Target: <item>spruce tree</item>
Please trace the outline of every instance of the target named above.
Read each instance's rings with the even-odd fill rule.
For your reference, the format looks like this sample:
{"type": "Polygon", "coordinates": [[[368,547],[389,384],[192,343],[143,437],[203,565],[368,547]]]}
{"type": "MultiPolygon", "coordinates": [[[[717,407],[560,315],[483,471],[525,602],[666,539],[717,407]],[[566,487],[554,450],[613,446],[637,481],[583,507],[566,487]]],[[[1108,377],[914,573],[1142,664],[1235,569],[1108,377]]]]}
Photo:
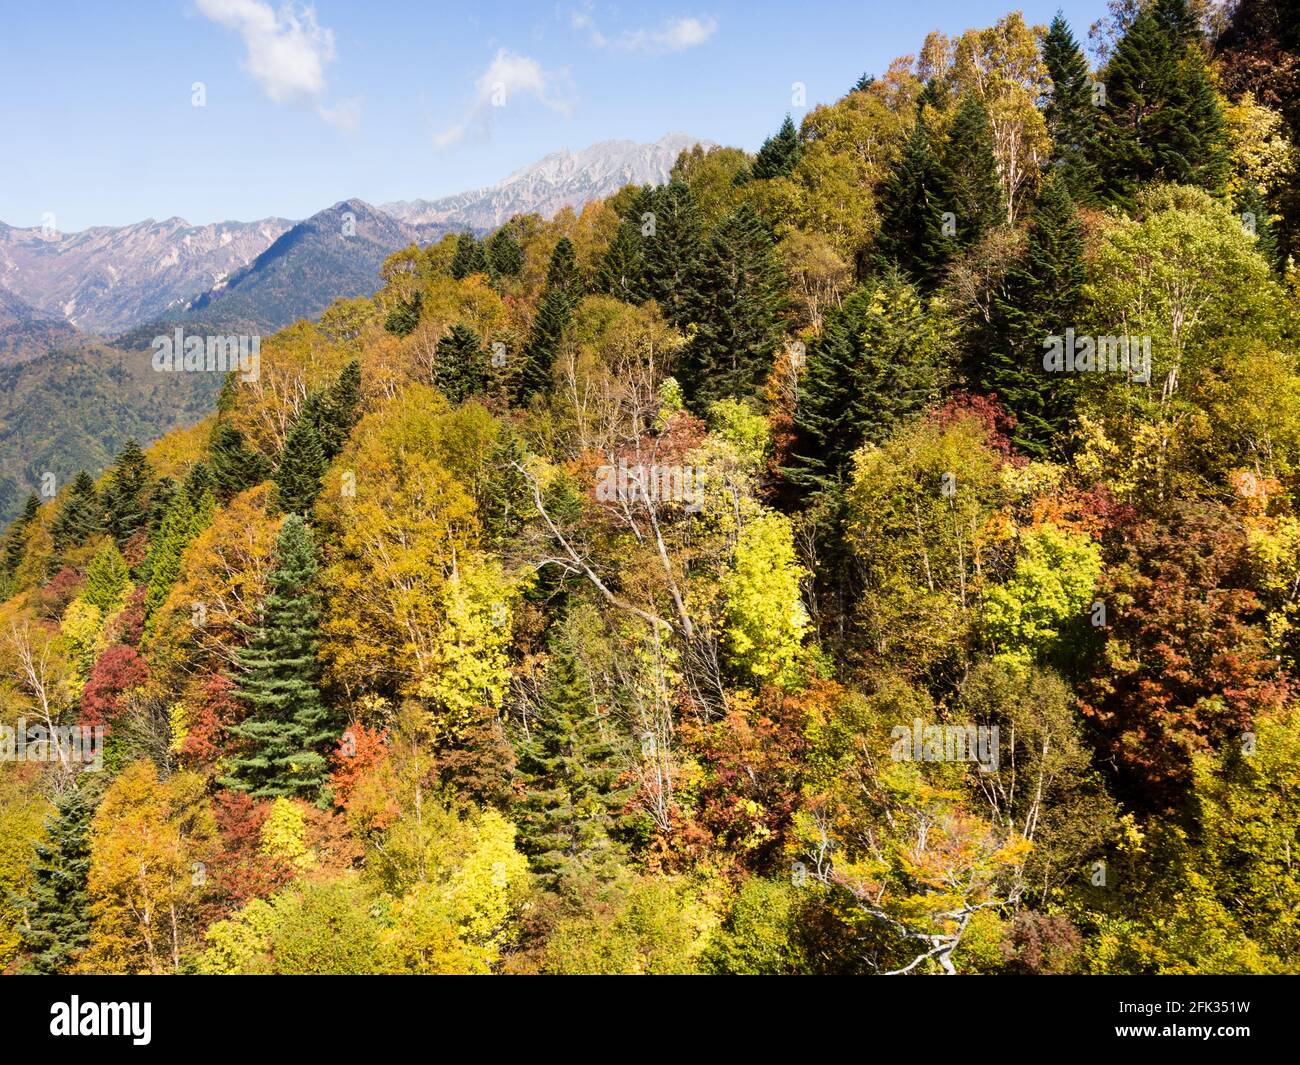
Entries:
{"type": "Polygon", "coordinates": [[[87,884],[91,861],[90,829],[95,806],[89,786],[82,784],[56,799],[52,815],[47,819],[45,838],[35,846],[35,860],[31,866],[32,881],[24,898],[15,900],[24,916],[20,929],[22,948],[30,956],[29,967],[39,974],[54,975],[66,972],[89,942],[91,925],[87,884]]]}
{"type": "Polygon", "coordinates": [[[22,513],[10,526],[5,536],[3,548],[3,557],[0,561],[5,573],[12,575],[20,565],[26,550],[28,535],[32,523],[36,518],[40,506],[39,498],[33,493],[29,493],[22,513]]]}
{"type": "Polygon", "coordinates": [[[386,331],[400,337],[408,336],[418,325],[422,308],[423,297],[422,292],[416,291],[410,296],[399,296],[395,304],[387,316],[385,322],[386,331]]]}
{"type": "Polygon", "coordinates": [[[1093,103],[1093,88],[1086,59],[1064,17],[1059,12],[1052,21],[1042,46],[1042,56],[1053,85],[1043,113],[1052,142],[1051,165],[1075,201],[1087,204],[1095,199],[1099,176],[1097,168],[1099,108],[1093,103]]]}
{"type": "Polygon", "coordinates": [[[1046,181],[1030,218],[1024,255],[1009,272],[994,298],[988,355],[979,371],[979,384],[984,391],[995,393],[1001,404],[1017,417],[1012,441],[1031,455],[1046,456],[1057,450],[1069,426],[1074,404],[1073,382],[1043,369],[1044,339],[1061,334],[1078,320],[1085,266],[1083,232],[1064,182],[1052,176],[1046,181]]]}
{"type": "Polygon", "coordinates": [[[438,341],[435,355],[434,384],[451,403],[460,403],[472,396],[483,393],[487,385],[487,367],[482,343],[478,335],[470,328],[462,323],[458,323],[438,341]]]}
{"type": "Polygon", "coordinates": [[[458,236],[456,248],[450,266],[451,275],[457,280],[462,280],[475,273],[487,274],[488,270],[487,258],[481,243],[472,233],[466,232],[458,236]]]}
{"type": "Polygon", "coordinates": [[[115,544],[110,541],[104,544],[87,567],[83,586],[80,595],[88,603],[96,607],[106,616],[120,606],[129,583],[130,571],[128,565],[115,544]]]}
{"type": "Polygon", "coordinates": [[[522,776],[525,795],[517,815],[520,849],[529,856],[533,868],[547,883],[574,874],[597,872],[614,854],[611,834],[616,830],[618,810],[626,803],[627,793],[618,788],[619,754],[613,723],[600,714],[592,699],[590,678],[567,635],[559,635],[551,640],[550,655],[540,691],[540,704],[519,752],[518,769],[522,776]]]}
{"type": "Polygon", "coordinates": [[[564,333],[581,296],[575,248],[569,238],[561,237],[554,250],[549,263],[545,287],[525,348],[519,395],[520,401],[525,401],[533,395],[550,391],[554,362],[564,333]]]}
{"type": "Polygon", "coordinates": [[[83,469],[78,474],[63,501],[51,527],[54,550],[60,552],[83,543],[92,536],[102,531],[104,518],[102,505],[92,477],[83,469]]]}
{"type": "Polygon", "coordinates": [[[953,199],[940,162],[935,153],[929,128],[923,118],[918,117],[900,156],[891,167],[883,187],[880,228],[876,244],[878,269],[895,264],[924,292],[932,291],[939,282],[952,253],[952,243],[943,232],[943,216],[953,199]]]}
{"type": "Polygon", "coordinates": [[[685,181],[674,180],[654,191],[650,199],[653,227],[652,232],[643,232],[643,296],[657,301],[667,320],[679,329],[685,329],[690,316],[702,241],[702,229],[693,195],[685,181]]]}
{"type": "Polygon", "coordinates": [[[311,509],[320,491],[327,463],[316,429],[308,417],[300,415],[294,422],[286,438],[274,476],[275,488],[275,504],[284,513],[306,515],[311,509]]]}
{"type": "Polygon", "coordinates": [[[865,443],[881,443],[900,422],[933,402],[948,379],[953,332],[946,320],[926,307],[914,288],[894,270],[849,295],[841,307],[829,314],[822,337],[813,345],[800,383],[794,421],[796,436],[789,466],[782,470],[788,480],[805,492],[825,491],[844,478],[853,453],[865,443]]]}
{"type": "Polygon", "coordinates": [[[327,389],[310,393],[304,408],[303,416],[309,420],[316,431],[326,459],[331,460],[341,451],[360,416],[360,362],[354,359],[343,368],[338,379],[327,389]]]}
{"type": "Polygon", "coordinates": [[[1120,41],[1106,69],[1107,102],[1102,127],[1103,193],[1110,202],[1130,208],[1138,185],[1160,181],[1197,186],[1218,193],[1227,178],[1229,157],[1223,118],[1200,42],[1200,33],[1183,0],[1159,0],[1141,9],[1120,41]]]}
{"type": "Polygon", "coordinates": [[[239,653],[238,698],[249,708],[249,716],[228,730],[241,744],[241,751],[229,760],[225,786],[248,792],[253,798],[317,797],[328,773],[323,752],[333,737],[330,719],[319,693],[317,655],[319,607],[316,586],[317,569],[312,534],[300,516],[293,514],[286,518],[277,539],[275,568],[267,579],[268,591],[261,607],[258,625],[248,646],[239,653]]]}
{"type": "Polygon", "coordinates": [[[517,277],[522,271],[524,264],[523,252],[510,226],[503,226],[494,233],[486,244],[486,258],[491,269],[495,274],[505,277],[517,277]]]}
{"type": "Polygon", "coordinates": [[[952,242],[959,248],[969,248],[986,232],[1005,222],[1005,197],[998,177],[992,129],[986,109],[975,92],[967,92],[962,96],[950,129],[942,160],[946,185],[952,197],[946,209],[955,215],[956,232],[952,242]]]}
{"type": "Polygon", "coordinates": [[[176,493],[167,512],[150,537],[149,547],[140,569],[140,577],[147,584],[144,604],[146,617],[150,618],[165,601],[170,590],[180,573],[182,557],[191,540],[210,524],[216,508],[216,501],[211,491],[205,491],[195,500],[193,492],[182,489],[176,493]]]}
{"type": "Polygon", "coordinates": [[[150,508],[149,496],[153,478],[148,462],[138,443],[132,438],[125,442],[116,462],[110,470],[102,494],[105,530],[120,545],[147,525],[150,508]]]}
{"type": "Polygon", "coordinates": [[[228,422],[224,422],[215,430],[209,452],[210,464],[219,498],[226,500],[239,493],[264,481],[269,474],[269,464],[260,453],[248,447],[241,432],[228,422]]]}
{"type": "Polygon", "coordinates": [[[774,251],[772,237],[748,201],[717,225],[701,253],[687,300],[689,318],[696,330],[684,353],[680,376],[690,410],[702,416],[713,401],[730,397],[743,398],[756,393],[769,372],[783,336],[782,314],[785,298],[785,280],[774,251]]]}
{"type": "Polygon", "coordinates": [[[1256,241],[1256,249],[1273,270],[1277,270],[1280,264],[1279,245],[1267,204],[1257,186],[1253,184],[1246,184],[1238,195],[1235,206],[1243,225],[1252,228],[1256,241]]]}
{"type": "Polygon", "coordinates": [[[760,148],[751,171],[752,179],[769,179],[788,175],[796,166],[802,153],[797,131],[790,116],[787,115],[777,133],[766,140],[760,148]]]}
{"type": "Polygon", "coordinates": [[[643,276],[645,268],[640,223],[625,218],[621,222],[603,256],[594,281],[594,291],[631,303],[639,303],[644,297],[643,276]]]}

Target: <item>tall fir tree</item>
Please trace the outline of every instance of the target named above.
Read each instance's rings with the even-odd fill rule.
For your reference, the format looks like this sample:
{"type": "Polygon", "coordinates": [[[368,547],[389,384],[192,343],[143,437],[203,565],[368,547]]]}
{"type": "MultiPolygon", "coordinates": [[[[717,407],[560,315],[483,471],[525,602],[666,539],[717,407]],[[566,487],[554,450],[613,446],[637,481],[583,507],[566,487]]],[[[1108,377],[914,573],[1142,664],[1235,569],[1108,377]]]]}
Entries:
{"type": "Polygon", "coordinates": [[[674,180],[654,190],[650,202],[651,217],[641,227],[644,262],[643,289],[645,297],[656,300],[668,321],[678,328],[685,330],[691,313],[702,242],[702,229],[697,208],[689,186],[682,180],[674,180]]]}
{"type": "Polygon", "coordinates": [[[320,491],[327,463],[317,432],[309,417],[300,415],[295,420],[286,438],[274,476],[276,505],[283,513],[305,515],[311,510],[320,491]]]}
{"type": "Polygon", "coordinates": [[[226,500],[239,493],[264,481],[270,473],[270,465],[260,453],[248,447],[241,432],[229,422],[222,422],[214,432],[209,451],[209,461],[219,498],[226,500]]]}
{"type": "Polygon", "coordinates": [[[37,516],[40,504],[39,498],[33,493],[29,493],[22,513],[10,526],[6,533],[3,545],[3,556],[0,561],[5,573],[11,575],[16,572],[25,554],[31,527],[37,516]]]}
{"type": "Polygon", "coordinates": [[[275,568],[267,579],[268,592],[262,604],[258,624],[249,645],[239,653],[238,698],[250,709],[247,718],[227,730],[242,746],[228,762],[229,774],[221,783],[259,798],[299,797],[316,800],[328,774],[324,753],[335,734],[319,691],[317,655],[319,612],[315,552],[312,534],[300,516],[292,514],[285,519],[277,539],[275,568]]]}
{"type": "Polygon", "coordinates": [[[56,515],[51,528],[54,550],[60,553],[70,547],[79,545],[103,530],[104,519],[102,503],[96,490],[94,480],[86,471],[81,470],[75,478],[56,515]]]}
{"type": "Polygon", "coordinates": [[[150,492],[153,481],[152,471],[140,445],[133,438],[127,440],[107,476],[101,498],[103,509],[105,530],[120,545],[138,531],[147,526],[150,509],[150,492]]]}
{"type": "Polygon", "coordinates": [[[1197,186],[1217,194],[1228,176],[1229,156],[1224,120],[1201,44],[1201,34],[1184,0],[1157,0],[1141,9],[1128,28],[1106,68],[1106,106],[1100,132],[1104,198],[1120,206],[1130,208],[1138,185],[1160,181],[1197,186]]]}
{"type": "Polygon", "coordinates": [[[914,288],[894,270],[854,292],[828,317],[822,337],[812,347],[800,382],[794,418],[796,437],[789,464],[783,471],[788,481],[807,493],[828,490],[844,478],[853,453],[865,443],[881,443],[900,422],[933,402],[949,378],[954,331],[941,310],[928,309],[914,288]]]}
{"type": "Polygon", "coordinates": [[[544,290],[525,348],[519,391],[520,401],[527,401],[532,395],[550,392],[554,362],[564,333],[581,296],[581,285],[574,246],[568,237],[561,237],[551,256],[544,290]]]}
{"type": "Polygon", "coordinates": [[[643,277],[645,268],[641,234],[639,223],[626,218],[621,221],[602,258],[595,277],[593,287],[596,292],[630,303],[639,303],[644,298],[643,277]]]}
{"type": "Polygon", "coordinates": [[[180,573],[182,559],[186,548],[194,538],[210,524],[216,508],[214,493],[205,489],[196,500],[193,492],[181,488],[174,496],[166,514],[151,534],[148,550],[140,569],[140,576],[146,585],[144,605],[146,617],[152,621],[152,616],[163,603],[180,573]]]}
{"type": "Polygon", "coordinates": [[[679,376],[691,411],[702,416],[714,401],[726,398],[742,398],[755,394],[771,369],[784,332],[781,316],[785,306],[785,279],[774,251],[771,234],[748,201],[717,225],[700,255],[686,303],[695,332],[685,350],[679,376]]]}
{"type": "Polygon", "coordinates": [[[503,226],[496,231],[487,242],[485,252],[488,265],[494,274],[504,277],[515,278],[521,273],[524,265],[523,251],[511,227],[503,226]]]}
{"type": "Polygon", "coordinates": [[[952,254],[952,242],[944,232],[944,215],[953,199],[942,165],[935,152],[928,124],[919,115],[898,159],[892,164],[882,191],[881,222],[876,244],[877,268],[887,268],[892,262],[925,292],[930,292],[937,286],[952,254]]]}
{"type": "Polygon", "coordinates": [[[950,128],[942,159],[946,186],[952,198],[947,208],[955,217],[954,246],[965,249],[976,243],[983,234],[1007,221],[1005,198],[998,176],[992,128],[984,105],[973,91],[962,95],[950,128]]]}
{"type": "Polygon", "coordinates": [[[1042,45],[1042,54],[1052,85],[1043,113],[1052,142],[1050,164],[1076,203],[1087,204],[1095,201],[1099,177],[1097,162],[1099,149],[1098,128],[1100,109],[1094,102],[1094,88],[1086,59],[1063,15],[1059,13],[1052,20],[1042,45]]]}
{"type": "Polygon", "coordinates": [[[466,232],[459,235],[455,251],[450,266],[451,276],[457,280],[462,280],[476,273],[488,274],[488,261],[482,244],[472,233],[466,232]]]}
{"type": "Polygon", "coordinates": [[[55,800],[53,814],[47,819],[45,838],[35,846],[35,859],[31,867],[31,883],[24,897],[15,900],[24,917],[20,927],[21,944],[29,959],[28,966],[38,974],[55,975],[67,972],[90,941],[91,925],[88,880],[91,862],[90,828],[96,805],[90,786],[82,783],[55,800]]]}
{"type": "Polygon", "coordinates": [[[483,394],[487,385],[487,366],[481,338],[464,323],[457,323],[439,341],[436,348],[433,376],[435,386],[451,403],[460,403],[474,395],[483,394]]]}
{"type": "Polygon", "coordinates": [[[1053,176],[1045,182],[1029,221],[1025,253],[1007,275],[994,298],[989,341],[981,345],[987,352],[977,374],[982,390],[996,394],[1001,404],[1017,417],[1012,440],[1025,452],[1040,457],[1056,453],[1069,427],[1074,405],[1073,383],[1062,374],[1047,373],[1042,364],[1045,337],[1060,335],[1077,321],[1085,275],[1084,241],[1082,228],[1064,182],[1053,176]]]}
{"type": "Polygon", "coordinates": [[[1273,270],[1277,270],[1280,265],[1279,243],[1268,206],[1258,186],[1247,183],[1239,192],[1235,206],[1244,227],[1256,237],[1256,249],[1273,270]]]}
{"type": "Polygon", "coordinates": [[[787,115],[777,133],[766,140],[760,148],[751,171],[752,179],[769,179],[789,175],[797,165],[802,154],[802,150],[797,131],[791,118],[787,115]]]}
{"type": "Polygon", "coordinates": [[[83,586],[80,595],[83,600],[99,609],[106,617],[121,605],[129,583],[130,569],[122,555],[113,542],[109,541],[102,546],[87,567],[83,586]]]}
{"type": "Polygon", "coordinates": [[[423,293],[418,290],[408,296],[399,295],[396,302],[386,317],[385,330],[401,338],[410,335],[418,325],[422,311],[423,293]]]}
{"type": "Polygon", "coordinates": [[[517,813],[520,849],[528,855],[533,869],[549,884],[567,876],[598,873],[614,856],[618,811],[626,803],[627,793],[619,788],[619,749],[614,724],[593,705],[590,677],[566,633],[553,638],[537,711],[519,751],[518,767],[525,792],[517,813]]]}
{"type": "Polygon", "coordinates": [[[304,408],[304,415],[315,427],[325,458],[330,461],[341,451],[360,415],[361,385],[360,361],[355,359],[345,365],[337,380],[326,389],[313,392],[308,398],[304,408]]]}

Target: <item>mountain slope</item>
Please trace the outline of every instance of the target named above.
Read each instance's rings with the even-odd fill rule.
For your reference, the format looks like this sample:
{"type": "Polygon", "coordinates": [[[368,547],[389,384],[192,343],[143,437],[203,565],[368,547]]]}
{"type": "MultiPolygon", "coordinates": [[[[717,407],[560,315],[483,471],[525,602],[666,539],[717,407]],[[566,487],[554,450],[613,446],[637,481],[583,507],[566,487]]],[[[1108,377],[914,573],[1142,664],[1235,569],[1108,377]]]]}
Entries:
{"type": "Polygon", "coordinates": [[[160,222],[151,219],[124,227],[96,227],[72,234],[57,234],[47,240],[39,228],[16,228],[0,222],[0,285],[48,316],[65,319],[80,329],[102,335],[116,334],[162,314],[212,287],[251,262],[292,225],[287,219],[271,218],[249,223],[225,222],[195,227],[177,217],[160,222]]]}
{"type": "Polygon", "coordinates": [[[12,293],[0,287],[0,367],[17,364],[41,357],[56,348],[77,346],[87,339],[64,320],[43,315],[12,293]]]}
{"type": "Polygon", "coordinates": [[[666,182],[679,153],[699,143],[708,148],[712,143],[681,133],[672,133],[649,145],[627,140],[613,140],[597,143],[574,154],[563,149],[519,170],[493,186],[435,200],[402,201],[381,205],[381,209],[406,222],[479,230],[494,229],[514,215],[534,212],[548,218],[566,206],[580,208],[589,201],[610,195],[626,184],[661,184],[666,182]]]}

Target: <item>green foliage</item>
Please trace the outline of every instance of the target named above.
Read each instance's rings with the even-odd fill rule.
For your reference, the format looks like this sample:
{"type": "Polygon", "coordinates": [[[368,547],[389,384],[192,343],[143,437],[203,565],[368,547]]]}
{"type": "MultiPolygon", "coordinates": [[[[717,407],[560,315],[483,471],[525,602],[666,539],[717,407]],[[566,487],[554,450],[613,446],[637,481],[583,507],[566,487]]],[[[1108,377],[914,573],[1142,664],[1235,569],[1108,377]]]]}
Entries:
{"type": "Polygon", "coordinates": [[[327,467],[327,460],[318,434],[310,418],[304,415],[296,419],[286,438],[274,476],[276,505],[283,513],[305,515],[310,512],[321,489],[321,482],[327,467]]]}
{"type": "Polygon", "coordinates": [[[769,179],[786,176],[794,169],[800,159],[801,149],[796,129],[788,114],[777,133],[765,140],[758,153],[751,174],[754,179],[769,179]]]}
{"type": "Polygon", "coordinates": [[[525,401],[533,395],[550,392],[553,367],[564,332],[568,325],[581,294],[574,244],[566,237],[562,237],[556,246],[549,263],[545,289],[524,353],[524,363],[520,384],[520,398],[525,401]]]}
{"type": "Polygon", "coordinates": [[[225,500],[265,480],[271,469],[262,454],[248,447],[241,432],[228,422],[222,422],[215,431],[209,453],[209,459],[217,488],[221,498],[225,500]]]}
{"type": "Polygon", "coordinates": [[[1076,202],[1089,203],[1094,198],[1100,177],[1098,170],[1098,127],[1101,110],[1094,102],[1088,64],[1066,20],[1059,12],[1052,20],[1042,45],[1043,60],[1051,81],[1051,94],[1044,109],[1044,117],[1052,142],[1051,166],[1055,175],[1076,202]]]}
{"type": "Polygon", "coordinates": [[[900,155],[891,167],[882,190],[881,222],[876,244],[877,259],[881,266],[892,264],[898,267],[925,293],[936,287],[952,254],[952,241],[944,232],[943,212],[951,211],[955,196],[941,162],[935,151],[931,132],[924,118],[918,117],[900,155]]]}
{"type": "Polygon", "coordinates": [[[52,528],[53,545],[56,553],[81,544],[103,529],[104,519],[103,508],[92,478],[84,470],[79,472],[73,483],[60,503],[52,528]]]}
{"type": "Polygon", "coordinates": [[[130,574],[128,565],[114,544],[110,541],[104,544],[87,567],[81,598],[99,610],[107,617],[116,611],[122,604],[124,595],[128,587],[130,574]]]}
{"type": "Polygon", "coordinates": [[[457,323],[437,344],[434,371],[434,384],[452,403],[459,403],[485,390],[487,378],[487,364],[481,340],[474,331],[462,323],[457,323]]]}
{"type": "Polygon", "coordinates": [[[152,483],[152,472],[141,448],[134,439],[127,439],[116,462],[108,474],[101,498],[105,531],[120,545],[146,526],[150,510],[149,496],[152,483]]]}
{"type": "Polygon", "coordinates": [[[497,230],[487,242],[485,252],[488,265],[495,274],[503,277],[516,278],[522,272],[524,264],[523,252],[511,228],[507,226],[497,230]]]}
{"type": "Polygon", "coordinates": [[[459,281],[477,273],[486,274],[488,270],[488,261],[482,244],[470,233],[461,233],[457,240],[456,250],[451,262],[450,269],[452,277],[459,281]]]}

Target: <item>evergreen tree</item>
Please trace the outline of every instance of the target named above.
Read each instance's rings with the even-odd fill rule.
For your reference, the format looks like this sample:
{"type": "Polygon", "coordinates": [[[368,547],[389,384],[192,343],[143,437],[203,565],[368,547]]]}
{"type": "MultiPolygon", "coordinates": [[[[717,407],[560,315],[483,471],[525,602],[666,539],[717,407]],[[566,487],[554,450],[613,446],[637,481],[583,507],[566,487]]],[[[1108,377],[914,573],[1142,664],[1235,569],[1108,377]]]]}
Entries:
{"type": "Polygon", "coordinates": [[[45,839],[36,845],[31,884],[25,897],[16,901],[25,918],[20,927],[22,947],[30,956],[30,968],[39,974],[54,975],[65,972],[89,942],[91,925],[87,887],[91,858],[90,830],[95,804],[87,785],[82,784],[55,800],[53,813],[46,823],[45,839]]]}
{"type": "Polygon", "coordinates": [[[150,508],[149,498],[152,481],[152,473],[143,451],[134,439],[127,439],[116,462],[109,472],[102,496],[105,530],[118,544],[122,544],[136,532],[147,525],[150,508]]]}
{"type": "Polygon", "coordinates": [[[87,567],[81,597],[88,603],[96,607],[106,616],[120,606],[129,582],[130,571],[128,565],[114,543],[108,542],[100,549],[87,567]]]}
{"type": "Polygon", "coordinates": [[[956,232],[953,243],[960,248],[970,247],[987,231],[1005,222],[1005,200],[998,176],[992,129],[985,106],[974,92],[966,92],[962,97],[951,126],[942,162],[952,199],[946,209],[955,215],[956,232]]]}
{"type": "Polygon", "coordinates": [[[1086,59],[1064,17],[1059,12],[1053,19],[1042,45],[1043,60],[1052,82],[1052,89],[1044,110],[1044,117],[1052,142],[1051,164],[1076,203],[1088,203],[1094,199],[1099,178],[1097,169],[1099,108],[1093,104],[1093,88],[1086,59]]]}
{"type": "Polygon", "coordinates": [[[498,275],[511,278],[519,276],[524,266],[523,252],[510,226],[503,226],[494,233],[486,244],[486,259],[493,272],[498,275]]]}
{"type": "Polygon", "coordinates": [[[451,275],[457,280],[462,280],[475,273],[487,274],[488,270],[488,262],[482,243],[470,233],[466,232],[458,236],[456,248],[450,266],[451,275]]]}
{"type": "Polygon", "coordinates": [[[396,303],[386,318],[385,327],[387,331],[400,337],[408,336],[418,325],[422,308],[423,297],[422,292],[417,290],[410,296],[399,296],[396,303]]]}
{"type": "Polygon", "coordinates": [[[667,320],[679,329],[685,329],[689,319],[702,242],[701,225],[693,196],[688,185],[678,179],[653,191],[650,202],[653,230],[647,233],[643,225],[643,296],[657,301],[667,320]]]}
{"type": "Polygon", "coordinates": [[[1064,375],[1048,373],[1042,366],[1043,341],[1049,336],[1062,334],[1077,318],[1085,272],[1083,231],[1063,181],[1050,177],[1045,183],[1028,225],[1026,249],[1020,261],[1010,270],[994,299],[989,350],[979,374],[980,388],[996,394],[1001,404],[1017,416],[1012,439],[1022,450],[1043,457],[1056,449],[1068,428],[1073,408],[1073,385],[1064,375]]]}
{"type": "Polygon", "coordinates": [[[929,128],[919,116],[900,156],[891,167],[882,192],[881,221],[876,247],[879,268],[895,264],[926,293],[936,287],[952,252],[952,243],[943,233],[943,214],[953,199],[940,162],[935,153],[929,128]]]}
{"type": "Polygon", "coordinates": [[[102,531],[104,518],[102,506],[92,478],[85,470],[78,473],[53,522],[51,530],[55,552],[61,552],[72,546],[80,545],[92,536],[102,531]]]}
{"type": "Polygon", "coordinates": [[[572,874],[597,871],[612,855],[617,814],[628,796],[617,788],[620,771],[613,724],[593,705],[590,678],[569,638],[565,634],[551,640],[550,657],[540,691],[540,704],[519,753],[518,768],[522,776],[525,792],[518,818],[520,850],[527,854],[535,871],[550,882],[572,874]]]}
{"type": "Polygon", "coordinates": [[[157,530],[180,490],[180,488],[175,479],[169,476],[163,476],[158,481],[152,494],[149,521],[149,527],[152,533],[157,530]]]}
{"type": "Polygon", "coordinates": [[[39,508],[39,498],[33,493],[29,493],[22,513],[11,525],[5,537],[3,548],[3,556],[0,562],[5,573],[12,575],[21,564],[26,548],[30,526],[36,518],[39,508]]]}
{"type": "Polygon", "coordinates": [[[325,390],[313,392],[308,398],[304,408],[304,416],[310,421],[320,440],[326,459],[331,460],[341,451],[360,415],[360,362],[354,359],[344,367],[335,383],[325,390]]]}
{"type": "Polygon", "coordinates": [[[796,438],[789,466],[782,471],[791,483],[808,492],[827,490],[845,476],[852,454],[865,443],[881,443],[902,420],[924,409],[937,397],[948,376],[953,335],[950,324],[939,313],[927,309],[914,288],[893,270],[878,281],[855,291],[828,317],[822,337],[813,345],[799,387],[799,397],[794,416],[796,438]]]}
{"type": "Polygon", "coordinates": [[[777,133],[765,141],[759,151],[751,171],[751,177],[755,179],[769,179],[788,175],[796,166],[802,153],[797,131],[790,116],[787,115],[777,133]]]}
{"type": "Polygon", "coordinates": [[[857,80],[850,91],[853,92],[864,92],[870,89],[876,80],[874,75],[863,73],[857,80]]]}
{"type": "Polygon", "coordinates": [[[554,361],[563,335],[581,296],[575,248],[569,238],[561,237],[554,250],[549,263],[545,288],[525,349],[519,396],[523,402],[533,395],[550,391],[554,361]]]}
{"type": "Polygon", "coordinates": [[[498,547],[509,542],[523,530],[523,517],[530,512],[532,500],[527,481],[520,469],[527,456],[525,447],[516,434],[508,430],[500,433],[494,445],[481,504],[484,536],[488,543],[498,547]]]}
{"type": "Polygon", "coordinates": [[[166,514],[153,532],[146,556],[140,568],[141,579],[147,584],[144,604],[146,617],[150,618],[165,600],[180,571],[182,558],[186,549],[195,536],[210,524],[216,508],[215,498],[211,491],[204,490],[197,500],[191,492],[182,489],[176,493],[166,514]]]}
{"type": "Polygon", "coordinates": [[[242,433],[227,421],[217,427],[210,446],[209,457],[218,496],[225,500],[265,480],[269,473],[269,464],[263,456],[246,445],[242,433]]]}
{"type": "Polygon", "coordinates": [[[639,222],[624,218],[621,222],[602,259],[597,271],[594,283],[594,291],[631,303],[639,303],[644,297],[643,278],[645,267],[639,222]]]}
{"type": "Polygon", "coordinates": [[[487,367],[482,343],[478,335],[470,328],[462,323],[458,323],[439,340],[436,350],[434,373],[434,384],[451,403],[460,403],[474,395],[483,393],[487,386],[487,367]]]}
{"type": "Polygon", "coordinates": [[[1159,181],[1193,185],[1218,193],[1228,173],[1228,150],[1223,118],[1200,42],[1200,33],[1183,0],[1158,0],[1140,11],[1120,41],[1106,69],[1107,103],[1102,128],[1102,155],[1104,166],[1104,195],[1118,205],[1129,207],[1138,185],[1159,181]]]}
{"type": "Polygon", "coordinates": [[[274,477],[276,506],[284,513],[304,515],[309,512],[319,494],[327,463],[318,435],[309,418],[300,415],[294,422],[285,441],[274,477]]]}
{"type": "Polygon", "coordinates": [[[327,762],[322,752],[333,737],[329,715],[321,699],[318,684],[317,648],[319,607],[316,586],[317,569],[312,534],[300,516],[292,513],[284,522],[276,543],[276,569],[267,577],[268,593],[262,604],[258,627],[248,647],[239,653],[238,697],[249,707],[249,716],[228,731],[243,743],[243,752],[229,760],[230,774],[221,783],[260,798],[297,797],[315,798],[327,777],[327,762]]]}
{"type": "Polygon", "coordinates": [[[1250,225],[1253,229],[1256,240],[1256,249],[1273,270],[1277,270],[1280,264],[1279,245],[1267,205],[1258,187],[1252,184],[1246,184],[1237,197],[1236,209],[1243,222],[1243,226],[1250,225]]]}
{"type": "Polygon", "coordinates": [[[783,335],[784,277],[775,254],[771,236],[751,205],[745,203],[716,226],[700,256],[699,264],[687,301],[696,331],[685,351],[680,377],[692,411],[703,416],[712,402],[729,397],[739,398],[755,394],[769,371],[783,335]]]}

